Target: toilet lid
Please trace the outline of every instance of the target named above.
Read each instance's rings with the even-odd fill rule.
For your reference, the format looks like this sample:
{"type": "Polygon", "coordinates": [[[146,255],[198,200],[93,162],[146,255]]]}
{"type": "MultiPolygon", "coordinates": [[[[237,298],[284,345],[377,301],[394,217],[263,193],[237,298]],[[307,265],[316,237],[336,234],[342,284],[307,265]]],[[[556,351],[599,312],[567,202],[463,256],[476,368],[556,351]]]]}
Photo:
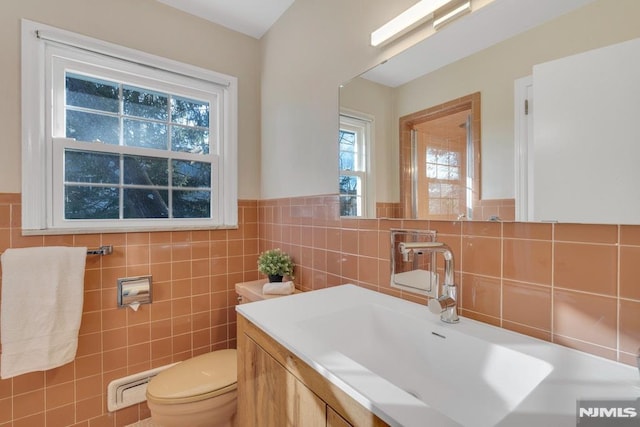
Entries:
{"type": "Polygon", "coordinates": [[[168,404],[192,402],[213,397],[237,389],[237,358],[235,349],[228,349],[216,351],[191,358],[161,372],[150,381],[147,387],[147,399],[155,402],[168,404]]]}

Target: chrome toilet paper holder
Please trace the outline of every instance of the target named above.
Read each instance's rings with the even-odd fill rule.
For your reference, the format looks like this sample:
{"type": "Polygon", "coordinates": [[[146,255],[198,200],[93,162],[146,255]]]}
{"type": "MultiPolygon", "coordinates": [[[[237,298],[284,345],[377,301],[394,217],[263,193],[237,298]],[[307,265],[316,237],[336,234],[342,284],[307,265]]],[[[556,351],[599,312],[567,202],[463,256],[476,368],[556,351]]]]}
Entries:
{"type": "Polygon", "coordinates": [[[144,304],[148,304],[152,302],[152,276],[142,276],[116,279],[118,287],[117,291],[118,307],[121,308],[134,305],[144,304]]]}

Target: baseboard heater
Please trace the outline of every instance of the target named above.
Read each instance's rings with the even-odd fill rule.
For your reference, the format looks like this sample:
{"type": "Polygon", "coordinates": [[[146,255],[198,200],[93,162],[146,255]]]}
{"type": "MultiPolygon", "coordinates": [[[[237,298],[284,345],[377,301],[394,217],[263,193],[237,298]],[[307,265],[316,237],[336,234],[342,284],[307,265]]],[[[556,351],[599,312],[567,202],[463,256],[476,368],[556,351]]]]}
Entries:
{"type": "Polygon", "coordinates": [[[181,362],[175,363],[166,365],[111,381],[108,386],[107,391],[107,403],[108,411],[111,412],[142,402],[146,400],[146,391],[149,381],[159,373],[181,362]]]}

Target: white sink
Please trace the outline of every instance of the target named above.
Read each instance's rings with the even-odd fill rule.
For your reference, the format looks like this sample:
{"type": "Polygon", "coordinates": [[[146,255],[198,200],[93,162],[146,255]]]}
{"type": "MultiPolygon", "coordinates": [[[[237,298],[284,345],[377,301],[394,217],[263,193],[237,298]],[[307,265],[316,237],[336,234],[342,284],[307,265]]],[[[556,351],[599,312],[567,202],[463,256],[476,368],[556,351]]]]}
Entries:
{"type": "Polygon", "coordinates": [[[553,369],[549,363],[523,353],[460,333],[451,328],[444,330],[428,320],[419,321],[376,304],[368,304],[298,322],[300,328],[324,344],[326,348],[344,355],[444,414],[451,414],[450,418],[464,425],[493,426],[512,411],[553,369]]]}
{"type": "Polygon", "coordinates": [[[335,385],[392,426],[421,427],[426,425],[441,426],[575,426],[577,400],[622,399],[640,398],[640,378],[635,368],[465,318],[456,324],[444,324],[424,306],[351,285],[331,288],[237,306],[238,312],[263,330],[335,385]]]}

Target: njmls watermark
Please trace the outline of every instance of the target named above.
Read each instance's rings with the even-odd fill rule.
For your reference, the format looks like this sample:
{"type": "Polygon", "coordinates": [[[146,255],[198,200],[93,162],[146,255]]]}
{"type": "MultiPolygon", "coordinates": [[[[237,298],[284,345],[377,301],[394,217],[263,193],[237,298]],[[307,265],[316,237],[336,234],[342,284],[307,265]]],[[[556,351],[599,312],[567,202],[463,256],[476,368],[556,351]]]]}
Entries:
{"type": "Polygon", "coordinates": [[[578,400],[577,403],[576,425],[579,427],[604,427],[613,426],[617,427],[636,426],[640,426],[640,398],[633,400],[578,400]]]}

